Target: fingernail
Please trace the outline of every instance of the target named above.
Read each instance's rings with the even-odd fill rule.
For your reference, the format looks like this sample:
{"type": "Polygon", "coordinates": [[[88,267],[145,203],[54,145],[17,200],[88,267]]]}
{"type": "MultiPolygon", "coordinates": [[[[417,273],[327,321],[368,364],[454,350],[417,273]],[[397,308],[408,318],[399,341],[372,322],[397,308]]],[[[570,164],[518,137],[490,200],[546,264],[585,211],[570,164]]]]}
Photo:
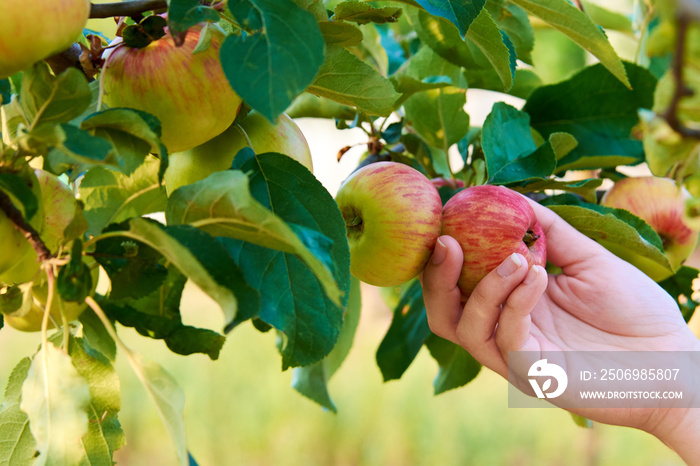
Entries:
{"type": "Polygon", "coordinates": [[[529,284],[535,281],[538,277],[542,271],[540,267],[536,265],[532,267],[531,268],[523,282],[525,284],[529,284]]]}
{"type": "Polygon", "coordinates": [[[438,237],[433,253],[432,258],[432,262],[434,265],[438,265],[443,262],[447,254],[447,248],[438,237]]]}
{"type": "Polygon", "coordinates": [[[521,261],[517,254],[513,253],[497,268],[497,273],[503,277],[507,277],[513,274],[521,265],[521,261]]]}

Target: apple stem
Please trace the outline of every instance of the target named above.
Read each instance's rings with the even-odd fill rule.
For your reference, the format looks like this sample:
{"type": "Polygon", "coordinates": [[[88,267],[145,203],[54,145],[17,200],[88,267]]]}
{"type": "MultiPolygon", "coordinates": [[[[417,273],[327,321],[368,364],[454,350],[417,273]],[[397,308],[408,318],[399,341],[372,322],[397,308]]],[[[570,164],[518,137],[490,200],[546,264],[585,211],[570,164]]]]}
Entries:
{"type": "Polygon", "coordinates": [[[541,236],[536,234],[531,230],[528,230],[524,236],[522,241],[526,244],[528,248],[532,247],[539,238],[541,236]]]}

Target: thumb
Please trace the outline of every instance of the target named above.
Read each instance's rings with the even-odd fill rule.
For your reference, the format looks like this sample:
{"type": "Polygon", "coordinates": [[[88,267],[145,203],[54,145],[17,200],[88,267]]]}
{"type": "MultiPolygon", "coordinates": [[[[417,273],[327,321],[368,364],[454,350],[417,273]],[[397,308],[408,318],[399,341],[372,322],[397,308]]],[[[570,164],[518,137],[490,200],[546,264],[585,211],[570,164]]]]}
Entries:
{"type": "Polygon", "coordinates": [[[463,262],[463,253],[460,245],[455,239],[449,236],[440,236],[437,241],[434,251],[423,272],[421,279],[423,287],[423,294],[429,325],[434,334],[452,341],[456,341],[456,328],[462,312],[461,293],[457,285],[463,262]]]}

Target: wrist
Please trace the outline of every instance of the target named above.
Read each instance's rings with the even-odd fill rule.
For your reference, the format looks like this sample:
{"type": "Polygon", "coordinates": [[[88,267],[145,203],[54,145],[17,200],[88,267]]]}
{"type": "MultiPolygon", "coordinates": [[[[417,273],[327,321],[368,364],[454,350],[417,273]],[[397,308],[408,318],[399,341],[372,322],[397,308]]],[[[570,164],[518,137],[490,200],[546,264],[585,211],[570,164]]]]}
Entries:
{"type": "Polygon", "coordinates": [[[660,440],[679,455],[688,465],[700,465],[700,442],[697,441],[700,436],[700,409],[696,408],[671,408],[664,413],[661,420],[652,428],[647,431],[660,440]]]}

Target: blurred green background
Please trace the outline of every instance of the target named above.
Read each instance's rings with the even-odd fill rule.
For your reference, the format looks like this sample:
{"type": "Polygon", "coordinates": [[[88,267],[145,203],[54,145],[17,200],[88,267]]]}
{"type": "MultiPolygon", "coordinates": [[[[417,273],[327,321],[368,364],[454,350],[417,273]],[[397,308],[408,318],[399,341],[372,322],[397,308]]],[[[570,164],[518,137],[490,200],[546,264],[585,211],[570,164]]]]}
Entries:
{"type": "MultiPolygon", "coordinates": [[[[247,323],[230,333],[218,362],[201,355],[173,356],[161,342],[143,338],[130,329],[118,328],[128,346],[160,364],[178,380],[186,395],[186,427],[190,452],[201,466],[251,465],[270,466],[357,465],[390,466],[431,465],[683,465],[678,457],[652,436],[632,429],[600,425],[588,430],[575,425],[568,413],[558,409],[508,409],[506,380],[484,369],[475,381],[465,387],[434,397],[431,384],[438,368],[424,349],[401,380],[383,383],[373,355],[390,322],[391,313],[378,296],[377,288],[363,287],[363,312],[355,344],[347,360],[330,382],[330,391],[339,410],[338,414],[328,413],[290,388],[292,371],[282,372],[273,333],[261,334],[247,323]]],[[[116,454],[118,464],[132,466],[157,466],[175,464],[173,449],[152,402],[122,356],[118,354],[117,367],[122,382],[123,406],[120,417],[129,444],[116,454]]],[[[0,383],[4,386],[12,366],[39,346],[39,334],[22,334],[7,327],[0,332],[0,383]]],[[[189,309],[184,321],[220,329],[222,312],[197,290],[189,288],[182,309],[189,309]]]]}

